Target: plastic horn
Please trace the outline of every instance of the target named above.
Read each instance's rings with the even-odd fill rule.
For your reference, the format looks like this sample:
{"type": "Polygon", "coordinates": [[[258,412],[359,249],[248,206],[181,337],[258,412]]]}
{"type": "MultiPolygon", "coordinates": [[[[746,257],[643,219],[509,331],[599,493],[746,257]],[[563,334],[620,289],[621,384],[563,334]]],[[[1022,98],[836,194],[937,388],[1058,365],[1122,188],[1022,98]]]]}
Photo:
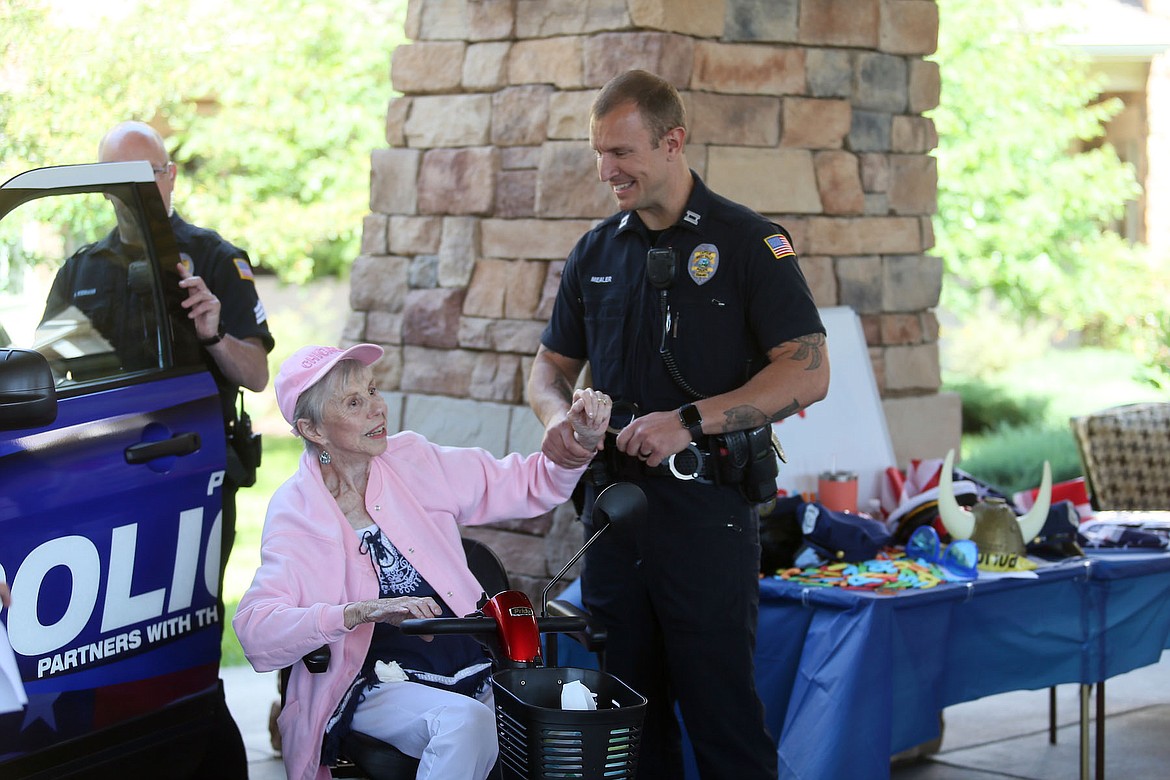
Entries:
{"type": "Polygon", "coordinates": [[[938,506],[940,519],[953,539],[970,539],[974,529],[974,517],[969,511],[960,507],[954,495],[952,474],[953,470],[954,451],[952,448],[946,455],[939,480],[938,489],[938,506]]]}
{"type": "Polygon", "coordinates": [[[1051,480],[1051,472],[1049,463],[1046,459],[1043,465],[1042,481],[1033,507],[1019,520],[1021,533],[1025,543],[1030,543],[1040,532],[1047,517],[1050,506],[1052,489],[1051,480]]]}

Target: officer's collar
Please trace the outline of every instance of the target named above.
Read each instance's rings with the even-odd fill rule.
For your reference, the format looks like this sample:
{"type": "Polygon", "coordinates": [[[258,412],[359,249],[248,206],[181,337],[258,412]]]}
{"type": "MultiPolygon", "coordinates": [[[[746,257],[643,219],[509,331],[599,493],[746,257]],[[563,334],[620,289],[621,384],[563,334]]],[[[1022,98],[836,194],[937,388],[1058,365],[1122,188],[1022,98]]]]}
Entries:
{"type": "Polygon", "coordinates": [[[146,252],[144,247],[126,244],[121,238],[118,228],[114,228],[102,238],[90,246],[88,252],[92,255],[108,254],[123,257],[141,256],[146,252]]]}
{"type": "MultiPolygon", "coordinates": [[[[685,206],[681,218],[671,226],[695,232],[699,231],[706,216],[709,211],[712,197],[710,192],[698,174],[691,170],[693,184],[691,193],[685,206]]],[[[647,229],[636,211],[621,212],[618,218],[618,233],[636,229],[645,232],[647,229]]]]}

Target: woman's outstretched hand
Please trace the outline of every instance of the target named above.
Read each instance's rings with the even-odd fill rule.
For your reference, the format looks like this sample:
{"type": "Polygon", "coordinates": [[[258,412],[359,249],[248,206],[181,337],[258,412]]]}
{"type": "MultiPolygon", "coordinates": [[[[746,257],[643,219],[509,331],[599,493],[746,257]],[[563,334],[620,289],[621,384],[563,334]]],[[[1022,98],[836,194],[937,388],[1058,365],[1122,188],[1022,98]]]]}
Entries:
{"type": "Polygon", "coordinates": [[[604,436],[608,426],[613,403],[607,394],[589,388],[575,390],[573,397],[573,402],[566,417],[573,429],[574,439],[588,451],[596,451],[602,449],[604,436]]]}
{"type": "MultiPolygon", "coordinates": [[[[345,627],[351,629],[362,623],[386,623],[397,626],[405,620],[415,618],[432,618],[441,616],[441,608],[432,597],[395,597],[349,603],[345,608],[345,627]]],[[[423,638],[429,641],[430,635],[423,638]]]]}

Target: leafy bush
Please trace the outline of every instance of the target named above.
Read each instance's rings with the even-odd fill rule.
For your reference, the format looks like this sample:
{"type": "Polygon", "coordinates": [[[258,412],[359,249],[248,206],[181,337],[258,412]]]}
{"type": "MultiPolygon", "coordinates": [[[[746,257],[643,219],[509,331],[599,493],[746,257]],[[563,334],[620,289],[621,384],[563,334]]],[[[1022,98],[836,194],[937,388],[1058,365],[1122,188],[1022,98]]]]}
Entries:
{"type": "Polygon", "coordinates": [[[1073,331],[1093,326],[1105,333],[1117,331],[1126,313],[1146,310],[1146,259],[1108,229],[1122,214],[1125,201],[1139,194],[1135,173],[1103,139],[1103,125],[1123,108],[1117,99],[1098,99],[1102,86],[1084,56],[1058,43],[1064,30],[1036,24],[1037,12],[1059,15],[1062,0],[984,0],[978,3],[944,0],[939,3],[940,25],[936,59],[944,76],[940,105],[931,114],[938,131],[938,213],[934,224],[938,253],[944,260],[947,281],[942,295],[946,307],[965,316],[977,309],[988,292],[1016,317],[1054,319],[1073,331]]]}
{"type": "MultiPolygon", "coordinates": [[[[1084,348],[1080,349],[1049,349],[1045,354],[1021,358],[1007,369],[977,377],[953,373],[949,375],[943,389],[959,393],[963,404],[963,436],[961,468],[1009,494],[1039,485],[1042,462],[1050,461],[1054,483],[1082,476],[1083,469],[1069,422],[1070,417],[1121,404],[1165,398],[1163,394],[1145,380],[1141,357],[1126,352],[1084,348]]],[[[1014,354],[1014,346],[997,351],[1014,354]]]]}
{"type": "Polygon", "coordinates": [[[984,435],[964,436],[963,443],[962,469],[1010,495],[1018,491],[1037,487],[1041,479],[1043,462],[1047,460],[1051,466],[1053,483],[1069,480],[1083,475],[1083,469],[1071,428],[1044,423],[1015,427],[1002,427],[984,435]]]}
{"type": "Polygon", "coordinates": [[[1044,419],[1050,402],[1041,396],[1013,394],[1009,389],[984,380],[973,379],[954,382],[943,387],[944,391],[959,393],[962,404],[962,430],[963,434],[976,433],[986,433],[1003,426],[1015,427],[1038,423],[1044,419]]]}

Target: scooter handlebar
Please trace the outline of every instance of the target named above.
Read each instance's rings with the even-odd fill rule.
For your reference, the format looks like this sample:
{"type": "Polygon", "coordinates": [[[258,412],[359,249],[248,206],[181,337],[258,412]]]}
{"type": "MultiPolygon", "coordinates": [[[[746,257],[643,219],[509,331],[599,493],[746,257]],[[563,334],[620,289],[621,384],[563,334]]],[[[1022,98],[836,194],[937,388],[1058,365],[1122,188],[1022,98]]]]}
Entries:
{"type": "Polygon", "coordinates": [[[445,618],[411,619],[404,620],[399,627],[404,634],[413,635],[468,634],[493,634],[497,629],[496,620],[486,617],[465,617],[459,618],[451,617],[445,618]]]}
{"type": "MultiPolygon", "coordinates": [[[[498,628],[495,619],[481,616],[470,617],[450,618],[406,619],[399,626],[403,633],[409,635],[494,634],[498,628]]],[[[577,617],[538,617],[537,626],[540,633],[565,633],[581,631],[586,627],[586,619],[577,617]]]]}
{"type": "Polygon", "coordinates": [[[568,633],[581,631],[585,629],[587,622],[583,617],[541,617],[537,619],[538,628],[541,633],[568,633]]]}

